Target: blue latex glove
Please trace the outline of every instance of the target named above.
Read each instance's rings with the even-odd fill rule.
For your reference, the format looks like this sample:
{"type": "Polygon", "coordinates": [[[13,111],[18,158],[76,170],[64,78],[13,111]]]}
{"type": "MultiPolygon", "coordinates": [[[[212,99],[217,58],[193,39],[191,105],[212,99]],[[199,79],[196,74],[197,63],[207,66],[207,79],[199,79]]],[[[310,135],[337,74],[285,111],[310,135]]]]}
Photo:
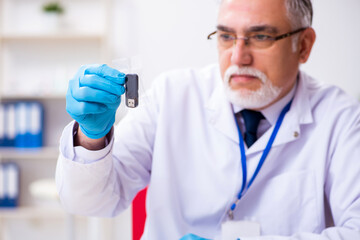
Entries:
{"type": "Polygon", "coordinates": [[[68,91],[66,97],[66,109],[70,116],[79,123],[82,132],[89,138],[96,139],[103,137],[110,131],[115,121],[115,117],[116,111],[121,101],[121,96],[125,91],[124,85],[125,83],[125,74],[104,64],[105,65],[85,65],[80,68],[75,76],[69,83],[68,91]]]}
{"type": "Polygon", "coordinates": [[[192,234],[188,234],[184,236],[179,240],[211,240],[209,239],[202,238],[196,235],[192,234]]]}

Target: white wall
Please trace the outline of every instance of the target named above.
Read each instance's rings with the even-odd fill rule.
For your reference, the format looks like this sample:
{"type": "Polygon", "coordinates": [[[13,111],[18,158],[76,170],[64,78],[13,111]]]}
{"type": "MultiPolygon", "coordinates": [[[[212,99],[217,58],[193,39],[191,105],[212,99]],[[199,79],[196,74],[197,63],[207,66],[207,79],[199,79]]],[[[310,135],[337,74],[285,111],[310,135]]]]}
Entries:
{"type": "MultiPolygon", "coordinates": [[[[126,57],[136,55],[140,55],[142,59],[142,74],[145,88],[149,85],[156,75],[168,69],[188,67],[200,67],[217,61],[216,45],[209,43],[206,39],[207,34],[216,28],[217,0],[154,0],[150,1],[140,0],[116,0],[116,29],[114,41],[116,48],[114,57],[126,57]]],[[[360,0],[314,0],[314,27],[317,33],[317,40],[309,61],[302,68],[318,79],[340,86],[350,94],[358,98],[360,97],[360,80],[357,74],[357,66],[360,62],[360,28],[358,24],[360,20],[360,0]]]]}
{"type": "Polygon", "coordinates": [[[176,68],[193,67],[201,67],[217,61],[215,44],[207,40],[207,35],[211,32],[215,30],[217,14],[216,12],[217,8],[216,0],[154,0],[150,1],[140,0],[119,0],[117,3],[116,14],[117,30],[115,38],[116,51],[115,56],[120,57],[125,57],[137,55],[141,57],[142,61],[142,74],[145,79],[144,85],[148,86],[155,76],[164,71],[176,68]]]}
{"type": "Polygon", "coordinates": [[[339,86],[347,92],[360,100],[360,79],[359,75],[360,63],[360,9],[360,0],[313,0],[314,10],[314,19],[313,26],[317,33],[317,39],[313,51],[307,64],[303,65],[303,69],[320,80],[328,82],[339,86]]]}

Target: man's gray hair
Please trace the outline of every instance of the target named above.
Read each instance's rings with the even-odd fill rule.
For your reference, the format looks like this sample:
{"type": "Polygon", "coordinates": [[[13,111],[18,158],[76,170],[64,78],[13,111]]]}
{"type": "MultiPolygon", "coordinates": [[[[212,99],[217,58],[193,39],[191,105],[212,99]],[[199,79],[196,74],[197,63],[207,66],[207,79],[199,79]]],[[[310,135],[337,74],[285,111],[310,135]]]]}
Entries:
{"type": "MultiPolygon", "coordinates": [[[[312,24],[313,13],[313,9],[311,0],[285,0],[285,5],[287,12],[288,17],[291,23],[293,28],[310,27],[312,24]]],[[[220,4],[224,1],[222,0],[214,0],[219,4],[220,4]]]]}
{"type": "MultiPolygon", "coordinates": [[[[299,29],[300,28],[309,27],[312,25],[313,11],[312,4],[311,0],[285,0],[285,5],[287,12],[288,17],[292,26],[293,30],[299,29]]],[[[297,49],[297,46],[299,38],[299,35],[296,35],[292,37],[292,46],[294,53],[297,49]]]]}
{"type": "Polygon", "coordinates": [[[312,4],[311,0],[285,0],[285,6],[287,10],[287,14],[291,23],[291,24],[294,29],[305,27],[309,27],[312,25],[313,11],[312,4]]]}

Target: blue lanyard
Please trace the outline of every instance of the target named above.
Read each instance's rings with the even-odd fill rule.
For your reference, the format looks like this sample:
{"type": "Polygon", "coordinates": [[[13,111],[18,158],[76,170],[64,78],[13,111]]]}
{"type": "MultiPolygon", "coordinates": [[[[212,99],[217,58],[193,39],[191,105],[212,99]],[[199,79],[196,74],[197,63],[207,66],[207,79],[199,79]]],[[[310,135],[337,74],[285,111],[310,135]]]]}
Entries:
{"type": "Polygon", "coordinates": [[[243,176],[241,189],[237,197],[237,200],[232,204],[228,213],[230,219],[233,219],[233,213],[238,203],[247,190],[249,189],[259,172],[271,148],[277,134],[281,125],[286,114],[289,110],[292,102],[292,99],[283,109],[280,114],[280,115],[277,120],[276,124],[268,142],[262,155],[255,171],[248,184],[246,184],[247,180],[247,168],[245,150],[244,142],[242,134],[239,125],[236,120],[236,123],[239,136],[239,143],[241,155],[241,161],[243,176]]]}

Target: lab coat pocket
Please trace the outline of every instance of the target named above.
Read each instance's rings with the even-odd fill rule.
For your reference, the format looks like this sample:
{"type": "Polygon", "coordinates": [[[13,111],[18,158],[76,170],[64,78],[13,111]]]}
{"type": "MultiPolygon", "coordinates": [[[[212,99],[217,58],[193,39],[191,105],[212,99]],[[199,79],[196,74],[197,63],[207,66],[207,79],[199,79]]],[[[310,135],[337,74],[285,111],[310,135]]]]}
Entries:
{"type": "Polygon", "coordinates": [[[256,221],[260,222],[262,235],[291,235],[296,232],[314,232],[319,226],[320,222],[318,204],[318,200],[316,186],[316,179],[313,171],[305,170],[284,173],[271,178],[263,179],[252,186],[253,189],[249,191],[243,206],[247,206],[251,205],[251,209],[243,209],[248,213],[248,217],[255,218],[256,221]]]}

